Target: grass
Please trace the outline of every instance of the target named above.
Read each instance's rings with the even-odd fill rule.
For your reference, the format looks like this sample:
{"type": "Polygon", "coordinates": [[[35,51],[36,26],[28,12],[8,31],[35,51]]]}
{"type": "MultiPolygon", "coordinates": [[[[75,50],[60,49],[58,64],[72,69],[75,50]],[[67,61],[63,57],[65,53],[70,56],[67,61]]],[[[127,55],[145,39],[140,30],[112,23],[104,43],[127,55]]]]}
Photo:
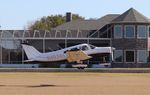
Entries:
{"type": "Polygon", "coordinates": [[[150,73],[101,73],[0,73],[0,91],[1,95],[149,95],[150,91],[149,89],[150,87],[150,73]]]}

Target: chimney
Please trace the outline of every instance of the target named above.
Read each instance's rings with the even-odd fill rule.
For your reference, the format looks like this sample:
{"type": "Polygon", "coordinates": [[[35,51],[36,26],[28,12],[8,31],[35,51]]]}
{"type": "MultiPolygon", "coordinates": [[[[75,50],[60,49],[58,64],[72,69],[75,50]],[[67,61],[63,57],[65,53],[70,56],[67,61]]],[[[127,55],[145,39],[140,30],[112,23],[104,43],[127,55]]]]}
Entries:
{"type": "Polygon", "coordinates": [[[68,22],[72,21],[72,13],[71,12],[67,12],[66,15],[66,22],[68,22]]]}

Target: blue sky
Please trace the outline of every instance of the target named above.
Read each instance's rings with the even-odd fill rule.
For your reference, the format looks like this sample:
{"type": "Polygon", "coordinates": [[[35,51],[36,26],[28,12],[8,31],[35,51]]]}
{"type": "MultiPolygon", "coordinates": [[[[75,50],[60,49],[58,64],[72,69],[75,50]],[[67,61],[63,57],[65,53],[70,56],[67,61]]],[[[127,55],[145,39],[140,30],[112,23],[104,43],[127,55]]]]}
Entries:
{"type": "Polygon", "coordinates": [[[0,0],[0,23],[1,27],[0,29],[8,29],[6,30],[15,29],[24,29],[25,26],[26,28],[28,24],[42,17],[42,16],[46,16],[54,14],[65,14],[66,12],[70,12],[79,14],[82,16],[86,17],[86,19],[91,18],[98,18],[104,15],[109,14],[120,14],[132,7],[134,8],[145,15],[145,16],[150,17],[150,0],[0,0]]]}

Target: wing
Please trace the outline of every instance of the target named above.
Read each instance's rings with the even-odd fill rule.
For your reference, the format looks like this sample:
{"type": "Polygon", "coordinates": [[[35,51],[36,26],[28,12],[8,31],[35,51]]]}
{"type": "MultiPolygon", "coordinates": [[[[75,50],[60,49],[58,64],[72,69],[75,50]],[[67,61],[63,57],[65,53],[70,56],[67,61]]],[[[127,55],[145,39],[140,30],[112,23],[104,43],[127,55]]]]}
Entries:
{"type": "Polygon", "coordinates": [[[67,56],[68,63],[69,62],[78,62],[86,60],[91,58],[93,57],[89,56],[82,51],[80,50],[78,51],[68,51],[66,52],[67,56]]]}

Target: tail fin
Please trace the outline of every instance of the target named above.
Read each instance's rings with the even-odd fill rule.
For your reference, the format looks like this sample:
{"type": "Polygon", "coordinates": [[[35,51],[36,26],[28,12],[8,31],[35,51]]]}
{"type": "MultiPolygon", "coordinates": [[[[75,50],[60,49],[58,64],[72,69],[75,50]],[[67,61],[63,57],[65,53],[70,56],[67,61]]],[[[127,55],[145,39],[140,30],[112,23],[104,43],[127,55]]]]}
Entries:
{"type": "Polygon", "coordinates": [[[22,45],[22,46],[28,58],[28,59],[32,59],[37,56],[41,54],[41,53],[32,46],[27,45],[23,44],[22,45]]]}

